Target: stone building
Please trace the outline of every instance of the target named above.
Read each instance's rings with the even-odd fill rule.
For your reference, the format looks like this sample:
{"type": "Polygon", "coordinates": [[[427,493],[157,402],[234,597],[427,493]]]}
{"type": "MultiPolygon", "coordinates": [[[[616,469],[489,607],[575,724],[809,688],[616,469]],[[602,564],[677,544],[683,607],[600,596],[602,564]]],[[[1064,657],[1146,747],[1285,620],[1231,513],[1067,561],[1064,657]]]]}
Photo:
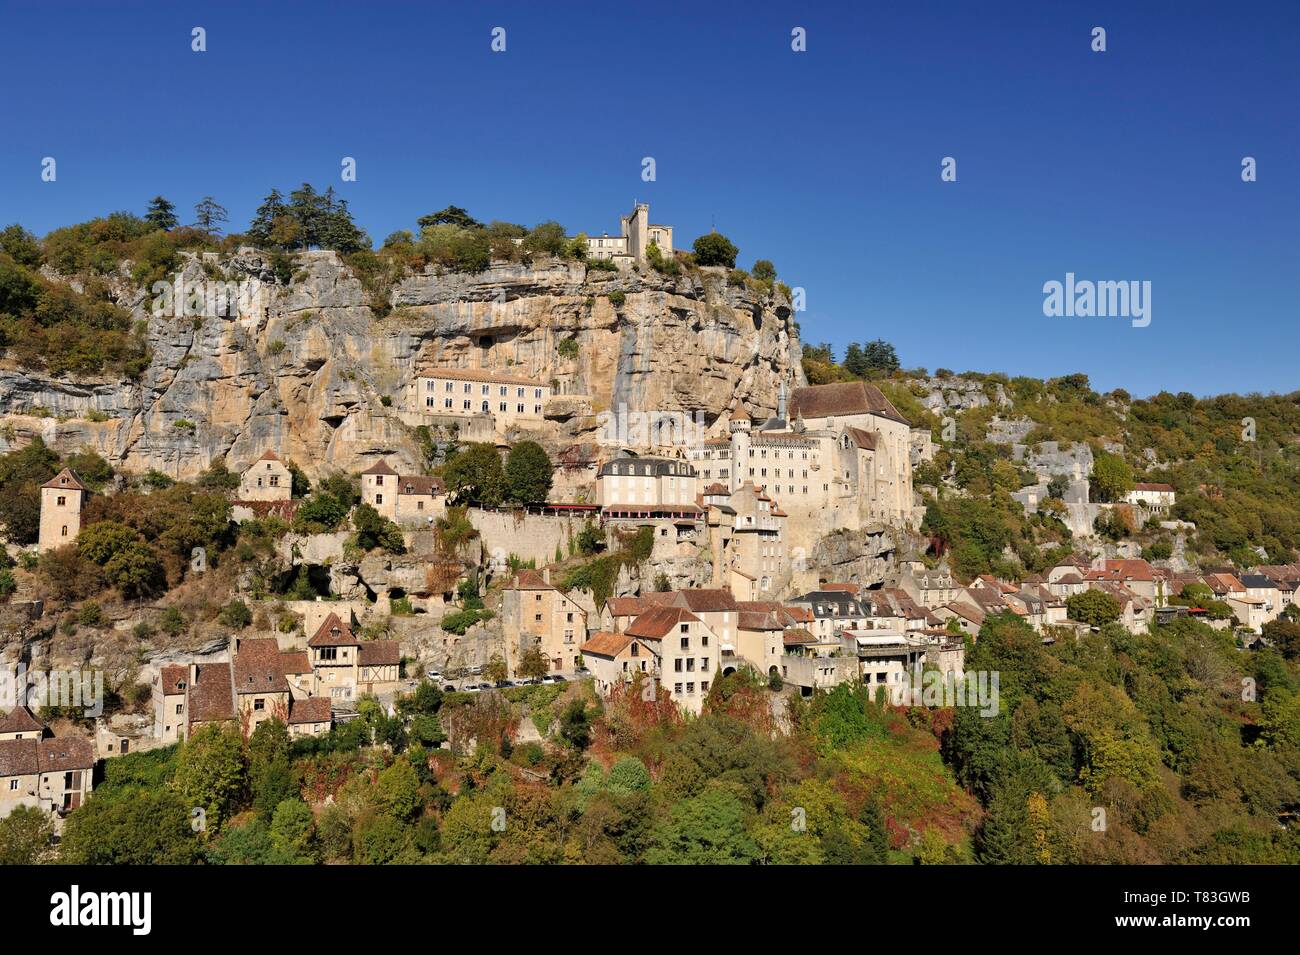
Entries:
{"type": "Polygon", "coordinates": [[[779,394],[777,415],[756,426],[742,404],[737,404],[727,423],[728,434],[710,439],[688,452],[702,482],[722,484],[733,491],[751,482],[781,502],[798,546],[810,548],[817,539],[838,528],[857,530],[872,524],[909,526],[915,523],[912,482],[912,439],[910,426],[875,386],[859,381],[797,388],[790,394],[788,411],[784,383],[779,394]]]}
{"type": "Polygon", "coordinates": [[[508,673],[512,676],[518,673],[524,653],[531,648],[538,648],[551,671],[574,670],[581,664],[582,646],[587,640],[587,612],[569,596],[551,585],[548,571],[527,570],[521,570],[504,590],[502,596],[502,624],[505,638],[508,673]]]}
{"type": "Polygon", "coordinates": [[[361,492],[362,502],[371,506],[382,516],[404,526],[427,526],[445,512],[445,491],[441,481],[434,477],[401,475],[383,459],[361,473],[361,492]]]}
{"type": "Polygon", "coordinates": [[[88,490],[72,469],[64,467],[54,478],[42,485],[38,551],[43,552],[72,543],[79,533],[81,516],[88,490]]]}
{"type": "Polygon", "coordinates": [[[459,369],[441,368],[416,377],[413,382],[414,393],[409,410],[422,415],[466,419],[485,416],[492,421],[496,430],[501,431],[518,424],[537,425],[543,421],[546,402],[551,396],[551,386],[532,378],[485,369],[459,369]]]}
{"type": "Polygon", "coordinates": [[[292,475],[286,463],[272,451],[268,450],[244,470],[241,475],[238,499],[242,501],[288,501],[292,496],[292,475]]]}
{"type": "Polygon", "coordinates": [[[0,819],[6,816],[20,805],[63,813],[79,807],[93,789],[94,744],[83,737],[54,737],[48,727],[21,704],[0,719],[0,819]]]}
{"type": "Polygon", "coordinates": [[[587,238],[589,259],[611,260],[618,265],[646,262],[646,251],[653,242],[665,257],[673,256],[673,227],[648,222],[649,205],[644,203],[636,203],[629,214],[620,218],[620,236],[603,235],[587,238]]]}

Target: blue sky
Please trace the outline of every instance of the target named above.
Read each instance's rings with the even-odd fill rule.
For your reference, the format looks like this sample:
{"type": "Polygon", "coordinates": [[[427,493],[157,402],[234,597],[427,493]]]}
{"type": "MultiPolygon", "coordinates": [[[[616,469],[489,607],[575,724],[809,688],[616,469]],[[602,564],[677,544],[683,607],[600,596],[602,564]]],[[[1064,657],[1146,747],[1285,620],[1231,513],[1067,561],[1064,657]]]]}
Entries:
{"type": "Polygon", "coordinates": [[[1097,387],[1210,393],[1296,390],[1300,327],[1300,2],[899,2],[886,4],[698,3],[127,3],[8,3],[0,17],[0,58],[10,83],[0,108],[0,226],[16,220],[37,233],[119,209],[139,211],[159,192],[186,210],[211,193],[241,228],[271,186],[334,185],[375,241],[452,202],[481,218],[533,223],[555,217],[571,231],[612,232],[634,199],[651,202],[651,220],[673,224],[679,247],[715,225],[741,247],[741,266],[769,257],[787,283],[807,290],[803,340],[836,344],[882,337],[895,343],[904,365],[1051,376],[1083,370],[1097,387]],[[1070,273],[1089,279],[1152,282],[1152,324],[1134,329],[1126,319],[1044,317],[1042,284],[1070,273]],[[340,182],[341,157],[357,158],[358,182],[340,182]],[[940,159],[957,158],[957,183],[940,182],[940,159]],[[58,159],[58,182],[40,182],[43,156],[58,159]],[[1241,182],[1241,157],[1257,158],[1258,182],[1241,182]],[[190,51],[191,27],[207,29],[207,53],[190,51]],[[1107,28],[1107,53],[1090,51],[1092,27],[1107,28]],[[791,52],[790,31],[806,28],[808,52],[791,52]],[[489,50],[494,26],[506,28],[507,52],[489,50]],[[643,156],[656,158],[657,182],[641,181],[643,156]]]}

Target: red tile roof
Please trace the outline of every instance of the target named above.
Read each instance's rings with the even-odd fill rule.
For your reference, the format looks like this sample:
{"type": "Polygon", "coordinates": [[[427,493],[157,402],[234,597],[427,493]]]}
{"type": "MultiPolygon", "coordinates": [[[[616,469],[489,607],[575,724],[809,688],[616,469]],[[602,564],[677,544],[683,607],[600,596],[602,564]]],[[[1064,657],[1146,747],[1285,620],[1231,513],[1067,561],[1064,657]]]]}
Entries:
{"type": "Polygon", "coordinates": [[[656,607],[642,613],[624,630],[627,635],[650,639],[662,639],[681,623],[699,622],[699,618],[688,610],[678,607],[656,607]]]}
{"type": "Polygon", "coordinates": [[[624,633],[614,633],[603,631],[596,631],[580,648],[580,653],[613,658],[625,649],[634,641],[634,637],[624,633]]]}
{"type": "Polygon", "coordinates": [[[42,488],[79,490],[84,492],[88,490],[72,469],[65,467],[56,474],[54,478],[42,485],[42,488]]]}
{"type": "Polygon", "coordinates": [[[0,740],[0,777],[7,777],[36,774],[39,770],[38,740],[34,739],[0,740]]]}
{"type": "Polygon", "coordinates": [[[312,672],[308,653],[304,651],[280,651],[281,670],[286,675],[298,675],[312,672]]]}
{"type": "Polygon", "coordinates": [[[234,720],[235,710],[232,686],[232,671],[229,663],[209,663],[196,666],[197,678],[189,693],[189,720],[191,724],[215,721],[234,720]]]}
{"type": "Polygon", "coordinates": [[[508,589],[524,591],[551,590],[557,589],[547,582],[538,571],[531,569],[524,569],[519,571],[515,578],[508,584],[508,589]]]}
{"type": "Polygon", "coordinates": [[[182,695],[185,691],[185,684],[188,683],[189,667],[182,664],[173,664],[160,667],[160,687],[164,695],[182,695]]]}
{"type": "Polygon", "coordinates": [[[360,473],[364,475],[369,474],[396,475],[399,473],[389,465],[386,460],[382,459],[360,473]]]}
{"type": "Polygon", "coordinates": [[[336,613],[331,612],[321,624],[317,631],[308,642],[308,647],[343,646],[358,646],[359,642],[353,633],[350,626],[342,621],[336,613]]]}
{"type": "Polygon", "coordinates": [[[359,653],[359,661],[361,666],[384,666],[400,664],[400,642],[393,640],[378,640],[361,642],[359,653]]]}
{"type": "Polygon", "coordinates": [[[0,734],[15,733],[43,732],[48,728],[45,724],[32,714],[26,706],[19,705],[12,710],[0,721],[0,734]]]}
{"type": "Polygon", "coordinates": [[[255,638],[242,640],[233,662],[235,693],[242,694],[288,692],[289,687],[285,678],[278,644],[276,638],[255,638]]]}
{"type": "Polygon", "coordinates": [[[39,740],[38,760],[41,772],[65,772],[75,770],[88,770],[93,768],[95,760],[94,745],[88,740],[81,737],[59,737],[39,740]]]}
{"type": "Polygon", "coordinates": [[[332,718],[330,699],[326,697],[309,697],[302,699],[294,699],[290,701],[289,718],[289,724],[330,723],[332,718]]]}
{"type": "Polygon", "coordinates": [[[855,381],[803,387],[794,389],[790,397],[789,417],[817,418],[872,413],[904,423],[905,420],[877,387],[862,381],[855,381]]]}

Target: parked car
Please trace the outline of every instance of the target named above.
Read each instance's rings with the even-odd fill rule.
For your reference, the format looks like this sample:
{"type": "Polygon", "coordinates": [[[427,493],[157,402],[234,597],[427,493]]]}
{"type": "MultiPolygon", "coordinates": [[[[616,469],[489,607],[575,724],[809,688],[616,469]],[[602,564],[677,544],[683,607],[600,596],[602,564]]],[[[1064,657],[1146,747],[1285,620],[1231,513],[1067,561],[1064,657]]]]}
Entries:
{"type": "Polygon", "coordinates": [[[563,683],[568,681],[564,676],[559,674],[556,674],[551,677],[552,682],[557,683],[563,683]]]}
{"type": "Polygon", "coordinates": [[[556,677],[548,674],[548,675],[542,677],[540,681],[543,684],[554,684],[558,682],[556,677]]]}
{"type": "Polygon", "coordinates": [[[457,691],[455,685],[450,683],[442,685],[442,692],[447,693],[452,693],[457,691]]]}
{"type": "Polygon", "coordinates": [[[431,681],[436,682],[442,679],[442,675],[440,671],[434,668],[428,668],[425,672],[425,677],[431,681]]]}
{"type": "Polygon", "coordinates": [[[463,688],[463,692],[467,692],[471,693],[478,692],[483,688],[476,684],[468,684],[463,688]]]}
{"type": "Polygon", "coordinates": [[[482,667],[478,665],[474,665],[467,668],[466,673],[473,675],[479,675],[482,671],[482,667]]]}

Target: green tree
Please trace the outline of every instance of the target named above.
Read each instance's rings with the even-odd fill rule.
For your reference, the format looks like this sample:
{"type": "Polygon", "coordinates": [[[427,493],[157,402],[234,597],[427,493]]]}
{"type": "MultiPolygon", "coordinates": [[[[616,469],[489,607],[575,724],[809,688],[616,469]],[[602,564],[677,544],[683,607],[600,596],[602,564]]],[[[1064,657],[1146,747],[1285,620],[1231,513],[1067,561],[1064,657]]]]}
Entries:
{"type": "Polygon", "coordinates": [[[656,828],[644,860],[650,864],[688,864],[692,865],[753,864],[759,860],[759,847],[746,829],[742,804],[735,795],[721,788],[710,788],[698,796],[682,800],[671,807],[668,821],[656,828]]]}
{"type": "Polygon", "coordinates": [[[501,457],[495,446],[489,443],[471,443],[461,450],[444,465],[443,477],[448,493],[458,502],[491,506],[497,506],[505,500],[509,487],[501,457]]]}
{"type": "Polygon", "coordinates": [[[34,806],[19,805],[13,808],[9,815],[0,820],[0,865],[34,865],[46,861],[51,854],[54,829],[53,819],[49,814],[34,806]]]}
{"type": "Polygon", "coordinates": [[[770,283],[776,280],[777,274],[774,264],[770,260],[760,259],[754,262],[751,272],[754,278],[760,281],[770,283]]]}
{"type": "Polygon", "coordinates": [[[365,551],[380,549],[396,554],[404,553],[405,549],[404,538],[400,528],[392,521],[381,515],[370,504],[362,504],[357,506],[353,513],[352,522],[356,532],[355,538],[358,547],[365,551]]]}
{"type": "Polygon", "coordinates": [[[373,792],[373,801],[378,810],[402,821],[410,821],[420,810],[422,803],[420,792],[420,783],[417,773],[406,758],[400,757],[378,775],[373,792]]]}
{"type": "Polygon", "coordinates": [[[208,830],[217,831],[242,802],[248,784],[247,769],[242,740],[238,731],[231,727],[208,725],[200,728],[182,746],[173,783],[177,790],[189,805],[201,807],[205,810],[208,830]]]}
{"type": "Polygon", "coordinates": [[[520,676],[531,679],[545,676],[549,670],[547,661],[539,648],[535,647],[530,647],[522,653],[518,671],[520,676]]]}
{"type": "Polygon", "coordinates": [[[275,809],[271,819],[270,828],[271,843],[281,855],[299,862],[315,862],[316,855],[314,816],[310,807],[299,798],[285,799],[275,809]]]}
{"type": "Polygon", "coordinates": [[[506,679],[508,675],[508,667],[503,657],[498,653],[494,653],[484,667],[483,674],[489,682],[495,683],[500,682],[506,679]]]}
{"type": "Polygon", "coordinates": [[[1133,488],[1133,473],[1128,464],[1119,456],[1108,452],[1100,451],[1094,455],[1092,471],[1090,477],[1091,494],[1095,500],[1102,502],[1121,502],[1133,488]]]}
{"type": "Polygon", "coordinates": [[[471,229],[481,227],[481,223],[469,215],[465,209],[453,205],[449,206],[437,212],[422,216],[417,221],[417,225],[421,230],[438,225],[449,225],[471,229]]]}
{"type": "Polygon", "coordinates": [[[178,221],[175,211],[175,206],[162,196],[155,196],[149,203],[144,219],[152,228],[166,231],[170,231],[178,225],[178,221]]]}
{"type": "Polygon", "coordinates": [[[1069,618],[1097,627],[1116,621],[1120,617],[1121,609],[1115,597],[1101,590],[1090,589],[1067,598],[1066,604],[1069,618]]]}
{"type": "Polygon", "coordinates": [[[60,843],[59,862],[68,865],[182,865],[194,863],[200,856],[200,847],[191,825],[190,804],[178,793],[165,790],[138,789],[120,798],[97,794],[68,816],[60,843]]]}
{"type": "Polygon", "coordinates": [[[728,268],[734,268],[739,249],[729,239],[715,230],[696,239],[693,246],[696,262],[702,266],[722,266],[728,268]]]}
{"type": "Polygon", "coordinates": [[[213,197],[207,196],[195,205],[196,224],[199,229],[206,233],[213,234],[219,234],[221,224],[229,221],[227,209],[217,203],[213,197]]]}
{"type": "Polygon", "coordinates": [[[521,441],[510,449],[505,467],[510,497],[520,504],[533,505],[545,503],[551,490],[553,478],[553,465],[544,449],[535,441],[521,441]]]}

